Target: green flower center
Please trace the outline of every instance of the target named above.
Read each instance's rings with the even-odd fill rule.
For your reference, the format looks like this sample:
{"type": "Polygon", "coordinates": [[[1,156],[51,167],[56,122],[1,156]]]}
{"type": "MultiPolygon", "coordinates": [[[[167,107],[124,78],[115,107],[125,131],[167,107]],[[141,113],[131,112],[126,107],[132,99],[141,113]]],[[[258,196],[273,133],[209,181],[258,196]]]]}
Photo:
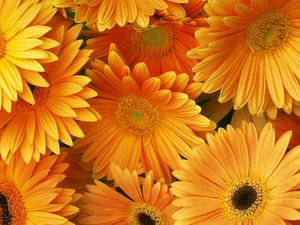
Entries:
{"type": "Polygon", "coordinates": [[[145,99],[141,97],[137,96],[125,95],[120,100],[117,105],[116,112],[116,116],[117,122],[123,129],[127,133],[134,135],[138,135],[140,136],[153,133],[154,130],[159,126],[161,122],[162,116],[159,110],[145,99]]]}
{"type": "Polygon", "coordinates": [[[246,36],[246,42],[247,44],[253,52],[264,53],[271,53],[281,48],[288,39],[291,29],[291,24],[290,17],[283,12],[282,9],[273,9],[263,14],[258,15],[250,24],[247,29],[246,36]]]}
{"type": "Polygon", "coordinates": [[[137,51],[141,55],[152,57],[162,57],[167,55],[171,52],[175,50],[176,33],[175,29],[171,23],[157,23],[156,25],[141,29],[136,27],[132,32],[131,38],[130,40],[132,48],[137,51]]]}

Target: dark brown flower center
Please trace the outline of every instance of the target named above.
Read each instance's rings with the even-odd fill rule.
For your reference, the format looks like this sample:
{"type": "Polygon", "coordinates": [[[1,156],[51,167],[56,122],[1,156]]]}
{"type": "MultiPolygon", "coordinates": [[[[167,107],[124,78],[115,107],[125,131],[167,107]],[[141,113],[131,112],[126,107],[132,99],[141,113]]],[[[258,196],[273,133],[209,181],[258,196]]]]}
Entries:
{"type": "Polygon", "coordinates": [[[8,203],[6,197],[6,196],[1,193],[0,194],[0,206],[1,210],[0,219],[0,224],[7,225],[9,225],[12,220],[12,216],[9,211],[8,203]]]}
{"type": "Polygon", "coordinates": [[[246,185],[244,185],[236,190],[232,196],[231,199],[234,208],[235,208],[239,210],[246,210],[254,204],[257,199],[257,194],[256,190],[252,186],[246,185]]]}
{"type": "Polygon", "coordinates": [[[139,223],[139,225],[155,225],[156,223],[151,217],[150,215],[143,213],[138,213],[137,215],[137,219],[139,223]]]}

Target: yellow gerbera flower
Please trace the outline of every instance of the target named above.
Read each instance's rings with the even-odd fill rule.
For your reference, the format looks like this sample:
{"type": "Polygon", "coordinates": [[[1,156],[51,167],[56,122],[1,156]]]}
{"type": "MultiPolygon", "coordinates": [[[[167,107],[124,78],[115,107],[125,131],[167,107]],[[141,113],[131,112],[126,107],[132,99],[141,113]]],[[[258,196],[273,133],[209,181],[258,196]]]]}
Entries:
{"type": "Polygon", "coordinates": [[[169,167],[176,168],[176,161],[180,158],[178,153],[184,156],[189,153],[191,147],[203,142],[202,138],[196,136],[194,132],[206,132],[214,129],[215,124],[200,114],[201,110],[190,97],[194,91],[198,93],[201,86],[188,85],[189,76],[185,74],[179,74],[168,72],[156,77],[151,76],[145,63],[138,63],[131,71],[118,53],[116,49],[112,48],[108,57],[108,65],[99,60],[92,60],[91,69],[86,70],[86,76],[91,77],[93,89],[98,92],[98,96],[88,101],[93,108],[97,110],[102,117],[101,121],[93,123],[80,123],[80,126],[85,134],[85,138],[80,138],[75,141],[72,148],[83,153],[83,161],[89,164],[93,164],[93,170],[95,178],[100,178],[107,175],[107,166],[111,160],[123,168],[134,170],[141,159],[146,172],[152,169],[156,179],[164,177],[168,183],[171,179],[169,167]]]}
{"type": "Polygon", "coordinates": [[[194,69],[196,73],[194,79],[197,81],[204,82],[203,88],[203,92],[210,93],[220,90],[219,102],[225,102],[231,99],[234,101],[234,108],[239,109],[248,103],[251,114],[261,114],[273,104],[277,107],[272,109],[282,108],[290,113],[293,101],[300,101],[300,94],[299,83],[300,71],[297,62],[300,58],[299,49],[299,44],[300,38],[298,34],[300,30],[298,22],[300,18],[298,0],[266,1],[253,0],[239,1],[229,0],[225,1],[221,0],[209,0],[205,8],[209,16],[207,20],[210,27],[199,29],[196,33],[196,37],[202,44],[188,53],[190,57],[202,60],[194,69]]]}
{"type": "MultiPolygon", "coordinates": [[[[48,1],[38,3],[38,0],[27,0],[25,1],[1,1],[0,8],[0,15],[1,19],[0,24],[0,109],[3,107],[6,111],[10,112],[11,110],[12,101],[16,101],[20,91],[24,93],[24,89],[28,88],[28,84],[32,84],[36,86],[43,87],[49,86],[48,82],[37,72],[43,72],[44,68],[41,64],[57,60],[57,56],[48,50],[60,44],[52,39],[43,37],[51,28],[51,27],[45,25],[53,16],[56,11],[48,1]]],[[[26,101],[32,104],[35,102],[31,92],[26,92],[26,101]]]]}
{"type": "Polygon", "coordinates": [[[27,165],[19,154],[14,154],[9,164],[6,164],[4,160],[0,159],[0,224],[7,225],[25,225],[30,224],[34,225],[47,224],[59,224],[63,225],[67,224],[71,224],[66,217],[68,217],[78,212],[78,208],[71,204],[77,196],[74,195],[74,190],[66,188],[62,188],[58,187],[60,182],[65,178],[63,174],[68,165],[65,163],[60,163],[64,156],[63,154],[59,156],[46,154],[47,155],[42,156],[40,162],[36,162],[32,159],[27,165]]]}
{"type": "Polygon", "coordinates": [[[203,143],[194,149],[194,155],[181,162],[180,170],[172,172],[180,181],[172,183],[171,191],[179,198],[173,201],[174,205],[182,207],[173,214],[173,218],[178,221],[174,224],[220,224],[224,225],[237,224],[265,225],[270,224],[289,224],[287,220],[295,221],[300,219],[300,190],[296,189],[300,181],[300,145],[286,153],[292,133],[291,131],[285,133],[275,143],[275,131],[271,124],[267,123],[259,136],[253,124],[244,122],[240,129],[235,129],[228,125],[227,130],[219,129],[215,136],[208,134],[207,143],[203,143]]]}
{"type": "Polygon", "coordinates": [[[49,83],[50,87],[36,87],[32,86],[35,103],[32,105],[25,101],[26,93],[31,91],[28,86],[20,95],[24,98],[19,98],[13,103],[11,114],[1,109],[0,114],[0,128],[4,129],[0,137],[0,147],[1,157],[8,161],[13,152],[20,151],[25,161],[29,162],[32,156],[38,162],[40,154],[44,154],[47,147],[58,155],[60,151],[59,140],[68,145],[74,144],[70,136],[79,137],[84,136],[76,121],[95,121],[100,118],[99,114],[89,106],[89,104],[84,100],[93,97],[98,94],[86,86],[91,79],[85,76],[79,75],[75,75],[89,59],[90,50],[79,50],[82,40],[76,40],[82,26],[78,24],[69,29],[72,22],[71,20],[65,20],[62,16],[58,15],[48,23],[54,28],[49,34],[51,38],[56,39],[61,45],[51,50],[59,57],[58,61],[44,65],[45,72],[36,75],[43,77],[49,83]]]}
{"type": "Polygon", "coordinates": [[[122,27],[117,26],[112,29],[100,33],[88,32],[82,32],[86,35],[90,37],[87,41],[87,48],[94,50],[90,57],[95,58],[100,58],[106,60],[110,43],[115,43],[123,54],[127,62],[131,69],[139,62],[144,62],[147,66],[151,75],[157,76],[165,72],[172,71],[179,73],[187,73],[190,77],[191,83],[194,75],[191,68],[196,65],[199,61],[187,57],[187,52],[200,44],[194,37],[194,32],[207,23],[202,19],[191,20],[190,18],[178,19],[171,18],[167,19],[151,17],[150,20],[149,26],[145,28],[137,27],[133,25],[122,27]]]}
{"type": "Polygon", "coordinates": [[[156,9],[165,9],[169,6],[162,0],[102,0],[89,1],[85,0],[74,0],[75,3],[79,5],[79,7],[75,15],[75,22],[83,22],[85,21],[90,24],[96,24],[98,30],[103,31],[106,29],[110,29],[116,25],[123,26],[127,24],[128,22],[131,23],[135,22],[142,27],[147,27],[149,20],[149,16],[153,15],[156,9]]]}
{"type": "Polygon", "coordinates": [[[85,192],[82,197],[83,204],[77,204],[81,211],[88,215],[84,218],[79,220],[79,224],[87,225],[90,224],[106,225],[111,224],[149,224],[170,225],[174,224],[174,220],[170,216],[179,208],[171,204],[174,198],[167,186],[162,180],[154,183],[153,173],[151,171],[147,173],[145,178],[138,177],[136,170],[131,172],[127,169],[123,171],[117,166],[113,164],[112,169],[113,178],[119,187],[128,197],[126,197],[110,187],[97,180],[95,180],[96,185],[86,185],[89,192],[85,192]],[[140,180],[142,180],[142,185],[140,185],[140,180]]]}

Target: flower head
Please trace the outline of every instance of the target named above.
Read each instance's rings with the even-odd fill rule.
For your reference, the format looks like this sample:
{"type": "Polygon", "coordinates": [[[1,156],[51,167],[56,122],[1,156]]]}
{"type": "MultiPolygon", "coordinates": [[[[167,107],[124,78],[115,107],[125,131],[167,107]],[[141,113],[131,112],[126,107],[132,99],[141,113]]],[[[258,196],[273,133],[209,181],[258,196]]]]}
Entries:
{"type": "Polygon", "coordinates": [[[171,216],[179,208],[171,204],[174,198],[168,187],[163,180],[154,183],[153,173],[151,171],[146,174],[145,178],[138,177],[136,170],[131,172],[128,169],[122,170],[116,165],[112,165],[112,171],[113,177],[118,186],[128,197],[126,197],[118,192],[114,189],[97,180],[95,180],[96,185],[87,185],[88,192],[83,193],[82,204],[78,204],[79,209],[86,214],[85,218],[79,220],[79,224],[85,224],[83,225],[94,224],[96,220],[98,225],[102,224],[104,225],[113,224],[151,224],[170,225],[174,223],[174,221],[171,216]]]}
{"type": "Polygon", "coordinates": [[[73,189],[59,187],[59,183],[64,179],[64,171],[69,165],[61,162],[65,155],[61,154],[60,156],[47,154],[43,156],[42,157],[39,163],[32,160],[28,163],[26,163],[19,154],[14,154],[8,165],[4,160],[0,159],[0,223],[4,225],[14,224],[19,225],[31,224],[35,225],[44,224],[66,224],[68,221],[67,217],[71,216],[79,211],[72,203],[76,197],[73,189]]]}
{"type": "Polygon", "coordinates": [[[108,65],[99,60],[92,61],[92,68],[86,70],[86,75],[91,78],[93,89],[98,92],[98,96],[88,101],[91,106],[98,111],[102,118],[100,122],[90,123],[79,123],[86,137],[76,140],[71,148],[83,153],[83,162],[93,165],[93,170],[95,178],[103,177],[108,174],[107,167],[111,160],[122,168],[135,169],[141,159],[146,172],[152,169],[156,179],[164,177],[167,183],[171,181],[169,167],[176,168],[176,161],[180,158],[179,154],[184,155],[189,154],[190,148],[204,141],[193,132],[200,132],[204,133],[214,129],[215,124],[200,114],[201,110],[189,96],[195,95],[201,87],[193,84],[188,84],[189,76],[183,73],[178,75],[173,72],[166,72],[157,77],[151,76],[145,63],[138,63],[131,71],[117,52],[117,48],[112,48],[108,57],[108,65]]]}
{"type": "Polygon", "coordinates": [[[191,222],[199,224],[251,224],[255,225],[262,224],[284,224],[288,220],[300,220],[300,194],[299,189],[295,190],[300,180],[300,170],[300,145],[286,153],[287,146],[291,137],[291,132],[286,132],[275,143],[275,131],[271,124],[267,123],[259,136],[253,124],[243,123],[241,128],[235,130],[228,124],[227,130],[219,129],[215,136],[208,134],[207,141],[195,149],[193,156],[182,162],[179,170],[172,172],[180,181],[172,183],[171,191],[179,198],[172,203],[182,208],[173,214],[173,218],[178,221],[175,224],[185,224],[191,222]]]}
{"type": "Polygon", "coordinates": [[[30,86],[35,100],[35,104],[30,104],[26,101],[26,93],[31,91],[29,87],[19,94],[24,98],[19,98],[12,105],[12,112],[0,111],[1,122],[0,123],[0,128],[4,130],[0,136],[0,147],[1,157],[9,162],[10,155],[17,151],[20,151],[25,161],[29,162],[32,156],[37,162],[41,154],[45,154],[46,147],[58,155],[60,151],[59,140],[68,145],[73,145],[71,136],[80,137],[85,136],[75,121],[95,121],[100,118],[99,114],[93,110],[85,100],[92,97],[96,96],[97,93],[86,86],[92,80],[85,76],[76,74],[89,59],[90,50],[79,50],[82,40],[76,40],[82,26],[79,24],[69,28],[72,21],[63,19],[59,14],[48,23],[52,25],[56,24],[56,29],[53,29],[48,35],[62,44],[51,50],[59,57],[58,61],[44,65],[45,72],[36,75],[43,77],[49,83],[49,87],[30,86]]]}
{"type": "Polygon", "coordinates": [[[44,72],[43,64],[57,60],[57,56],[48,50],[60,44],[58,42],[50,38],[43,37],[52,28],[45,25],[53,16],[57,10],[50,5],[48,0],[38,3],[38,0],[29,0],[25,1],[4,1],[0,6],[0,15],[1,19],[0,26],[0,109],[3,107],[7,112],[11,111],[12,102],[16,101],[21,92],[23,92],[22,96],[28,102],[32,104],[35,102],[31,91],[23,91],[30,88],[27,86],[31,84],[40,87],[49,87],[48,83],[38,72],[44,72]]]}
{"type": "Polygon", "coordinates": [[[187,57],[186,53],[192,49],[199,45],[199,43],[194,36],[195,31],[200,27],[206,25],[206,21],[202,19],[198,19],[192,20],[189,18],[180,19],[176,18],[162,18],[150,17],[150,21],[148,27],[141,27],[130,25],[123,27],[116,26],[113,29],[102,32],[82,32],[90,37],[87,41],[87,48],[94,50],[90,57],[95,58],[101,58],[106,62],[110,43],[115,43],[118,47],[124,56],[128,65],[132,69],[138,62],[143,62],[147,65],[150,75],[157,76],[165,72],[172,71],[179,73],[187,73],[190,77],[190,82],[193,82],[194,73],[192,71],[192,67],[196,65],[198,61],[187,57]]]}
{"type": "Polygon", "coordinates": [[[269,120],[270,124],[271,123],[275,126],[276,130],[276,137],[279,137],[284,133],[290,130],[293,131],[293,135],[289,144],[289,148],[293,148],[300,144],[300,117],[296,115],[293,113],[289,114],[279,111],[277,115],[277,118],[273,120],[269,120]]]}
{"type": "Polygon", "coordinates": [[[129,0],[125,1],[115,0],[98,0],[93,2],[81,0],[75,0],[75,3],[79,5],[78,9],[75,16],[75,22],[83,22],[85,21],[89,24],[95,24],[99,31],[103,31],[106,29],[111,29],[117,24],[122,27],[128,23],[136,23],[142,27],[147,27],[149,20],[149,16],[152,16],[155,12],[156,9],[167,9],[168,5],[162,0],[129,0]]]}
{"type": "Polygon", "coordinates": [[[208,17],[207,21],[210,27],[199,29],[196,33],[196,37],[202,44],[189,52],[189,57],[201,60],[194,68],[195,75],[194,79],[200,82],[204,82],[203,87],[203,92],[210,93],[220,90],[219,102],[225,102],[231,99],[234,101],[234,108],[239,109],[248,103],[251,114],[260,114],[273,105],[272,110],[276,110],[280,107],[290,113],[293,101],[299,102],[300,98],[299,79],[300,72],[297,65],[297,61],[300,57],[297,50],[299,39],[299,28],[298,24],[299,14],[298,0],[286,1],[258,1],[254,0],[244,1],[234,1],[210,0],[205,7],[208,17]]]}

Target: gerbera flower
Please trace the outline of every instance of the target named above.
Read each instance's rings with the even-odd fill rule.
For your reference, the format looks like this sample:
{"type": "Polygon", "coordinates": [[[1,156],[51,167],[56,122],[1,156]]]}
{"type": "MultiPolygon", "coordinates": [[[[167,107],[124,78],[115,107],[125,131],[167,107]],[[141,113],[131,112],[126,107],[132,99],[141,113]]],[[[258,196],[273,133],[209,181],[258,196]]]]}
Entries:
{"type": "Polygon", "coordinates": [[[24,92],[25,89],[28,89],[28,84],[30,84],[41,87],[46,87],[50,85],[47,82],[38,72],[43,72],[44,70],[42,64],[48,62],[52,62],[58,59],[56,56],[48,50],[58,45],[53,39],[42,37],[52,28],[44,25],[53,17],[56,11],[48,1],[37,3],[37,0],[28,0],[26,1],[3,1],[0,5],[0,15],[1,19],[0,26],[0,109],[3,107],[6,111],[10,112],[11,110],[12,101],[16,101],[20,91],[24,93],[22,94],[26,96],[25,100],[32,104],[35,102],[31,92],[24,92]]]}
{"type": "Polygon", "coordinates": [[[90,78],[80,75],[75,75],[89,59],[90,50],[79,50],[82,40],[76,40],[82,26],[78,24],[69,29],[72,22],[71,20],[66,20],[59,15],[49,22],[55,27],[50,33],[51,37],[62,44],[52,50],[59,57],[58,61],[44,65],[45,73],[35,75],[41,76],[49,83],[50,87],[36,87],[32,86],[35,104],[31,105],[23,99],[26,93],[31,91],[28,86],[20,94],[23,98],[19,98],[12,104],[12,112],[0,111],[0,128],[4,129],[0,137],[0,149],[2,158],[9,161],[10,155],[18,150],[20,151],[25,161],[29,162],[32,156],[37,162],[39,159],[39,154],[45,154],[46,145],[54,153],[59,154],[60,151],[59,140],[68,145],[74,144],[70,136],[79,137],[84,136],[76,121],[95,121],[100,118],[99,114],[93,110],[85,100],[94,96],[98,93],[85,86],[90,82],[90,78]]]}
{"type": "Polygon", "coordinates": [[[91,62],[92,69],[86,70],[86,76],[91,77],[93,89],[98,92],[98,96],[88,101],[93,108],[101,114],[102,120],[94,123],[80,123],[80,126],[85,134],[85,138],[80,138],[75,141],[72,149],[83,152],[83,161],[93,166],[94,178],[100,178],[107,175],[107,166],[111,160],[123,168],[127,168],[131,171],[135,169],[141,159],[146,172],[152,169],[156,180],[164,176],[168,183],[171,179],[169,167],[176,168],[176,161],[180,158],[178,153],[184,156],[189,153],[190,148],[202,142],[202,138],[196,136],[194,132],[213,130],[216,124],[199,114],[201,110],[189,96],[187,93],[198,92],[201,86],[191,88],[188,82],[188,74],[179,74],[168,72],[156,77],[152,77],[144,63],[138,63],[131,72],[128,67],[113,47],[108,56],[108,65],[98,59],[91,62]]]}
{"type": "Polygon", "coordinates": [[[118,192],[114,189],[104,184],[97,180],[95,180],[96,185],[86,185],[89,192],[85,192],[82,197],[83,204],[78,205],[81,211],[88,215],[84,218],[79,220],[79,224],[100,224],[104,225],[115,224],[122,224],[126,225],[137,224],[151,224],[170,225],[174,224],[174,220],[170,216],[179,208],[172,205],[174,197],[163,180],[154,183],[153,173],[149,171],[144,178],[138,176],[136,171],[130,172],[127,168],[123,171],[117,166],[113,164],[112,169],[113,176],[120,189],[129,197],[126,197],[118,192]],[[142,180],[142,185],[140,185],[140,180],[142,180]]]}
{"type": "Polygon", "coordinates": [[[115,43],[123,54],[129,66],[132,68],[139,62],[144,62],[147,66],[151,75],[157,76],[164,72],[173,71],[177,73],[187,73],[190,77],[191,82],[194,75],[191,68],[196,65],[198,61],[190,58],[186,55],[189,50],[199,45],[199,43],[194,36],[195,31],[206,24],[205,20],[201,19],[193,20],[186,18],[182,20],[176,19],[165,20],[161,19],[157,20],[152,16],[148,27],[141,28],[131,25],[120,27],[117,26],[110,30],[105,31],[101,33],[90,33],[86,32],[83,34],[90,37],[87,41],[87,48],[94,50],[90,57],[94,58],[100,58],[106,60],[110,43],[115,43]]]}
{"type": "Polygon", "coordinates": [[[74,0],[75,3],[79,5],[79,7],[75,15],[75,22],[83,22],[85,21],[90,24],[96,24],[98,30],[103,31],[106,29],[110,29],[116,25],[123,26],[129,22],[130,23],[136,22],[140,27],[146,27],[149,22],[149,16],[153,15],[156,9],[164,10],[169,6],[162,0],[130,0],[126,1],[114,0],[98,0],[94,1],[80,0],[74,0]]]}
{"type": "Polygon", "coordinates": [[[0,219],[0,223],[4,225],[8,225],[12,224],[17,225],[33,224],[31,225],[50,224],[71,224],[66,217],[68,217],[78,212],[78,208],[71,204],[74,198],[78,198],[74,194],[74,190],[66,188],[62,188],[58,187],[60,182],[64,179],[64,172],[68,165],[68,164],[59,162],[64,158],[64,154],[58,155],[60,156],[47,154],[41,157],[40,163],[33,160],[26,164],[19,154],[14,154],[9,164],[6,164],[4,160],[0,159],[0,210],[1,214],[0,219]]]}
{"type": "Polygon", "coordinates": [[[279,137],[284,133],[290,130],[294,131],[293,132],[293,135],[289,144],[289,148],[293,148],[298,145],[300,145],[300,117],[294,114],[295,113],[287,114],[281,111],[279,111],[275,120],[268,120],[275,126],[276,130],[276,137],[279,137]]]}
{"type": "Polygon", "coordinates": [[[172,183],[171,191],[179,198],[173,201],[174,205],[182,207],[172,215],[176,221],[174,225],[181,224],[250,224],[254,225],[283,224],[288,220],[294,221],[300,219],[300,191],[295,189],[300,181],[300,163],[300,145],[286,153],[287,147],[292,134],[291,130],[285,133],[275,143],[275,131],[271,124],[267,123],[259,137],[253,124],[244,122],[240,129],[234,129],[228,124],[227,130],[219,129],[215,136],[208,134],[207,143],[203,143],[194,149],[194,155],[181,163],[180,170],[172,172],[180,181],[172,183]]]}
{"type": "Polygon", "coordinates": [[[239,109],[248,103],[249,111],[253,114],[262,113],[273,104],[276,106],[273,110],[279,108],[289,111],[293,101],[300,101],[300,97],[299,80],[300,72],[297,62],[300,58],[298,50],[298,45],[300,38],[298,34],[300,30],[298,23],[300,17],[298,4],[298,0],[268,1],[262,1],[250,0],[246,1],[222,0],[209,0],[205,8],[209,16],[207,21],[210,26],[209,28],[201,28],[196,33],[196,37],[202,44],[189,52],[189,56],[201,60],[198,65],[193,68],[196,73],[194,79],[200,82],[204,82],[203,88],[203,92],[210,93],[220,90],[219,102],[225,102],[231,99],[234,101],[234,108],[239,109]]]}

